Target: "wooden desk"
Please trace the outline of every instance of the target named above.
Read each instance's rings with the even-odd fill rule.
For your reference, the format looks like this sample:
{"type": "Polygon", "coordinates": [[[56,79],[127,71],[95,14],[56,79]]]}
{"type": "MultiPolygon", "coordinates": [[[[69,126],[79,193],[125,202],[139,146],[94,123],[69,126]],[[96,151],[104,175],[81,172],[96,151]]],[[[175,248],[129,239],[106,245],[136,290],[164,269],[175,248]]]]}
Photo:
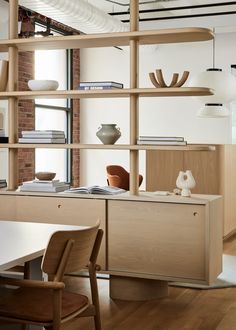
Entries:
{"type": "Polygon", "coordinates": [[[56,231],[61,230],[65,230],[78,229],[78,226],[59,225],[53,224],[32,223],[28,222],[0,221],[0,245],[1,249],[0,256],[0,271],[2,271],[42,256],[47,245],[47,243],[51,235],[56,231]]]}

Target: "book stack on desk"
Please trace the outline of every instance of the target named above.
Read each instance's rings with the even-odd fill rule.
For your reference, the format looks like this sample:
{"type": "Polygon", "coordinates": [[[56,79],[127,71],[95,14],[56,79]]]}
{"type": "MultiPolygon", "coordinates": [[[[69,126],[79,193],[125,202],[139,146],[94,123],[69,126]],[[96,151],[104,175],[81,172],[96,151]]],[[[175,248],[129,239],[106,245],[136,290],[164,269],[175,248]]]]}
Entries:
{"type": "Polygon", "coordinates": [[[180,145],[184,146],[187,145],[187,141],[184,140],[184,137],[163,136],[162,136],[140,136],[137,142],[137,144],[142,145],[180,145]]]}
{"type": "Polygon", "coordinates": [[[105,89],[121,89],[123,88],[123,84],[121,83],[110,81],[99,81],[97,82],[80,82],[78,88],[80,90],[88,90],[105,89]]]}
{"type": "Polygon", "coordinates": [[[66,143],[65,134],[63,131],[55,130],[33,130],[31,131],[22,131],[22,138],[19,138],[19,143],[66,143]]]}
{"type": "Polygon", "coordinates": [[[58,180],[53,180],[49,181],[45,180],[35,180],[31,181],[23,182],[21,186],[19,187],[19,191],[26,192],[24,191],[39,192],[61,192],[65,190],[69,189],[69,184],[62,182],[58,180]]]}

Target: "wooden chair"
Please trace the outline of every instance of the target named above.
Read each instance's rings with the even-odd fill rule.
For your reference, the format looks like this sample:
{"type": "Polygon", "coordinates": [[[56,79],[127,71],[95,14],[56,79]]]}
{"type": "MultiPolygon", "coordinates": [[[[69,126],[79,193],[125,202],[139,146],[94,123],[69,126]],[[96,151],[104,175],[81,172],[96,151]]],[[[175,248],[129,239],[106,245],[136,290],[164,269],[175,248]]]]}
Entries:
{"type": "Polygon", "coordinates": [[[0,278],[0,285],[8,285],[6,289],[7,293],[0,296],[0,321],[10,321],[10,322],[24,325],[33,324],[43,326],[48,330],[60,330],[62,325],[70,321],[74,321],[76,317],[89,316],[94,316],[95,330],[101,330],[101,325],[98,294],[96,275],[96,261],[100,246],[103,234],[102,230],[97,226],[73,231],[59,231],[54,233],[51,237],[45,252],[42,263],[42,271],[48,275],[48,282],[26,279],[0,278]],[[85,268],[86,265],[88,267],[91,289],[92,303],[90,304],[87,297],[78,293],[66,291],[63,276],[65,272],[69,273],[78,271],[85,268]],[[9,288],[9,284],[18,288],[9,288]]]}
{"type": "MultiPolygon", "coordinates": [[[[129,190],[129,179],[130,175],[122,166],[116,165],[109,165],[106,167],[107,175],[107,179],[108,185],[118,187],[127,190],[129,190]]],[[[143,180],[143,176],[141,175],[139,175],[139,186],[140,186],[143,180]]]]}

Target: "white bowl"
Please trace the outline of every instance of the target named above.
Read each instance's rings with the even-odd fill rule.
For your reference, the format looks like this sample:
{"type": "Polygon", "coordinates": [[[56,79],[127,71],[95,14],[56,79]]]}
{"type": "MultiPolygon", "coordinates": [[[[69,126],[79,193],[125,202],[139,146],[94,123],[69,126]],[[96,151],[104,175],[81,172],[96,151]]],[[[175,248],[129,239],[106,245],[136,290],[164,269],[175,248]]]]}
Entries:
{"type": "Polygon", "coordinates": [[[40,91],[51,90],[55,90],[57,89],[59,85],[58,81],[54,80],[29,80],[28,83],[29,88],[33,91],[40,91]]]}

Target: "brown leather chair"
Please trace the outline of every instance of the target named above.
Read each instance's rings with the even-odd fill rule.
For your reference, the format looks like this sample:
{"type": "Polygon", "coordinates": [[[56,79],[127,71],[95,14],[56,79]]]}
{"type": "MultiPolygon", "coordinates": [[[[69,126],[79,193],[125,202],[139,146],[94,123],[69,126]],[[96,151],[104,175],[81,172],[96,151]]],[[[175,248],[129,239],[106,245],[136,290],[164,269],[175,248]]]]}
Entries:
{"type": "Polygon", "coordinates": [[[48,281],[41,281],[25,279],[4,278],[0,278],[0,283],[6,291],[6,295],[1,293],[0,300],[0,322],[5,321],[24,325],[33,324],[40,326],[44,326],[46,330],[59,330],[64,323],[81,316],[94,316],[95,330],[101,330],[101,325],[96,275],[96,261],[103,235],[103,231],[96,226],[78,230],[60,231],[54,233],[51,237],[44,255],[42,263],[42,269],[48,276],[48,281]],[[87,266],[88,268],[91,288],[92,304],[85,295],[66,290],[63,280],[64,272],[68,273],[77,272],[87,266]]]}
{"type": "MultiPolygon", "coordinates": [[[[129,190],[129,179],[130,175],[122,166],[116,165],[109,165],[106,167],[107,175],[107,179],[108,185],[121,188],[127,190],[129,190]]],[[[143,180],[143,176],[141,175],[139,175],[139,186],[140,186],[143,180]]]]}

